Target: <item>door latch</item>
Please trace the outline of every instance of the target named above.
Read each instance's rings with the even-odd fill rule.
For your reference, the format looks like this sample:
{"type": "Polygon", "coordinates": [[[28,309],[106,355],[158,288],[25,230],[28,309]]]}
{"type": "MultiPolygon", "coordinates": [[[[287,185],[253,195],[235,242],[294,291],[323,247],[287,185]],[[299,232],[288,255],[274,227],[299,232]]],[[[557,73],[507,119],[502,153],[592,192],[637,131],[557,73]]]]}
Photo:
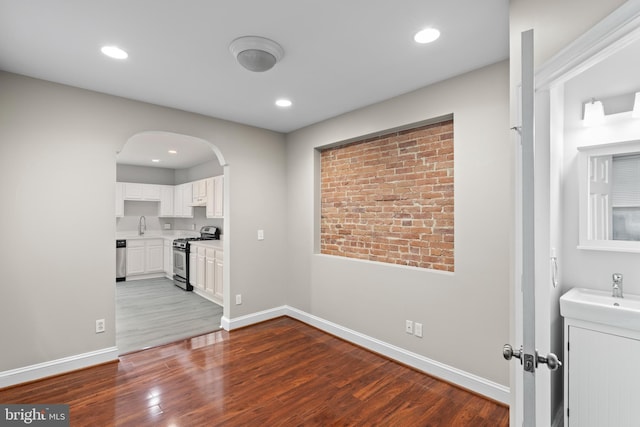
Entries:
{"type": "Polygon", "coordinates": [[[505,344],[503,347],[503,357],[507,360],[511,360],[513,357],[519,359],[524,368],[525,371],[533,373],[540,363],[546,364],[549,370],[554,371],[561,367],[562,363],[555,354],[551,353],[541,357],[536,349],[535,355],[531,354],[523,353],[522,345],[519,350],[514,350],[511,345],[505,344]]]}

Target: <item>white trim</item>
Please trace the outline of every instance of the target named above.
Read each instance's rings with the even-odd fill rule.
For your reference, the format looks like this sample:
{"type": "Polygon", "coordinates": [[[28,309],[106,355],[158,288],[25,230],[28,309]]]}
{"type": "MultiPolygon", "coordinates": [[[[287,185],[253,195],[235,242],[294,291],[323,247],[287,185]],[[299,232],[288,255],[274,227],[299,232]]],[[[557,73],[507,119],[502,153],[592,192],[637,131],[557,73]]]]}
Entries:
{"type": "Polygon", "coordinates": [[[113,361],[118,360],[118,350],[116,346],[82,354],[80,354],[51,361],[28,366],[11,370],[0,372],[0,388],[8,387],[13,385],[36,380],[80,369],[113,361]]]}
{"type": "Polygon", "coordinates": [[[231,330],[283,316],[288,316],[328,333],[421,371],[502,403],[506,405],[510,404],[510,388],[497,383],[428,358],[350,329],[292,307],[287,305],[243,316],[231,320],[223,317],[223,329],[231,330]]]}
{"type": "Polygon", "coordinates": [[[603,60],[610,55],[628,46],[640,38],[640,31],[637,31],[640,26],[640,0],[629,0],[623,4],[597,24],[546,62],[536,73],[535,79],[536,83],[536,89],[545,89],[553,85],[564,82],[603,60]]]}

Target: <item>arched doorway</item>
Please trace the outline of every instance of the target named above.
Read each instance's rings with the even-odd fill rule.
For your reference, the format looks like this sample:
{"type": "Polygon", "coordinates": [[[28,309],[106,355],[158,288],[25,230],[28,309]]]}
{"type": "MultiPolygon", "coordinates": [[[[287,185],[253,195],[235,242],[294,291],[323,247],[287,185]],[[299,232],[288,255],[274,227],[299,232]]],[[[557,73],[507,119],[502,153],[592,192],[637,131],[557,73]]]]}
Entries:
{"type": "Polygon", "coordinates": [[[228,165],[221,151],[215,144],[197,137],[165,131],[143,131],[130,137],[116,156],[116,239],[127,241],[126,257],[127,263],[125,281],[116,283],[116,345],[122,354],[221,329],[221,319],[225,314],[223,295],[229,295],[228,270],[230,256],[227,229],[228,213],[228,165]],[[219,229],[221,242],[210,242],[216,249],[210,251],[212,258],[195,259],[195,255],[187,256],[194,263],[185,270],[193,273],[192,286],[180,288],[173,285],[175,250],[171,247],[174,239],[199,237],[204,226],[219,229]],[[217,291],[215,295],[206,287],[215,284],[217,291]],[[202,280],[195,283],[196,272],[202,280]],[[202,191],[201,198],[196,199],[198,191],[202,191]],[[205,283],[204,275],[208,273],[210,277],[205,283]],[[211,303],[216,305],[216,310],[211,309],[211,303]],[[208,267],[199,268],[201,262],[208,267]]]}

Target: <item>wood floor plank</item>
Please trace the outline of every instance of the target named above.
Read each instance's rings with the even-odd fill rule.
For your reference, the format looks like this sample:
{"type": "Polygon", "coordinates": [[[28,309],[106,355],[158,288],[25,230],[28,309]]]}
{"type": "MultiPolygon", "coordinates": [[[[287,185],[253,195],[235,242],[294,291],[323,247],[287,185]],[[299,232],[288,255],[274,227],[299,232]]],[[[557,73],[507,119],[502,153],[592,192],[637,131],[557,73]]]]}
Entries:
{"type": "Polygon", "coordinates": [[[0,403],[65,403],[70,405],[71,425],[76,426],[368,426],[508,426],[509,418],[508,408],[401,365],[292,319],[283,317],[232,332],[220,331],[156,348],[121,356],[119,363],[106,364],[35,382],[0,390],[0,403]]]}

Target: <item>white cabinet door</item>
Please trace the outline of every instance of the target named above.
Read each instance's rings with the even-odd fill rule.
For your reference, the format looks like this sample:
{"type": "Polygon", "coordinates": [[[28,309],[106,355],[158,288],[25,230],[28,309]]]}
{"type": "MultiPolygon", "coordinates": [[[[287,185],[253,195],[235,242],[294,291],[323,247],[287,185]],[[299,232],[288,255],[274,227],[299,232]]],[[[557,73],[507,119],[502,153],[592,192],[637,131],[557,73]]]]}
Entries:
{"type": "Polygon", "coordinates": [[[124,200],[142,200],[143,192],[143,184],[135,183],[124,183],[124,200]]]}
{"type": "Polygon", "coordinates": [[[166,277],[173,278],[173,249],[171,240],[168,239],[164,241],[164,270],[166,277]]]}
{"type": "Polygon", "coordinates": [[[183,190],[183,197],[182,202],[183,206],[182,217],[193,217],[193,207],[191,206],[192,200],[192,187],[190,183],[182,184],[183,190]]]}
{"type": "Polygon", "coordinates": [[[197,249],[193,246],[191,246],[191,251],[189,257],[189,284],[194,287],[196,286],[197,266],[197,249]]]}
{"type": "Polygon", "coordinates": [[[142,184],[142,199],[150,201],[160,201],[160,185],[148,184],[142,184]]]}
{"type": "Polygon", "coordinates": [[[206,253],[205,264],[206,262],[205,271],[206,276],[205,283],[205,292],[213,296],[215,289],[215,250],[207,248],[206,253]]]}
{"type": "Polygon", "coordinates": [[[197,251],[197,257],[196,280],[196,287],[202,290],[205,290],[206,286],[205,287],[206,273],[206,257],[205,255],[206,249],[198,246],[197,251]]]}
{"type": "Polygon", "coordinates": [[[222,303],[223,301],[223,251],[217,250],[215,252],[215,256],[214,277],[215,275],[214,284],[214,295],[215,299],[222,303]]]}
{"type": "Polygon", "coordinates": [[[206,185],[206,218],[214,218],[214,206],[215,202],[214,197],[214,178],[208,178],[206,185]]]}
{"type": "Polygon", "coordinates": [[[192,183],[192,203],[196,204],[200,204],[206,202],[207,194],[207,180],[199,180],[192,183]]]}
{"type": "Polygon", "coordinates": [[[124,217],[124,184],[117,182],[115,189],[115,217],[124,217]]]}
{"type": "Polygon", "coordinates": [[[160,202],[159,217],[172,217],[174,214],[174,187],[169,185],[160,186],[160,202]]]}
{"type": "Polygon", "coordinates": [[[182,204],[183,196],[183,187],[179,185],[173,187],[174,193],[174,216],[179,217],[183,216],[183,202],[182,204]]]}
{"type": "Polygon", "coordinates": [[[214,177],[214,217],[222,218],[224,213],[223,209],[224,191],[224,179],[222,175],[214,177]]]}
{"type": "Polygon", "coordinates": [[[145,273],[162,272],[164,269],[164,256],[163,241],[160,239],[155,239],[153,240],[147,240],[145,247],[145,273]]]}
{"type": "Polygon", "coordinates": [[[640,394],[640,371],[637,367],[637,360],[640,353],[640,340],[579,327],[569,326],[569,346],[567,367],[569,384],[568,389],[569,427],[594,427],[607,426],[626,427],[637,426],[640,419],[640,407],[637,403],[637,399],[640,394]]]}
{"type": "Polygon", "coordinates": [[[126,269],[127,271],[127,276],[145,273],[145,249],[143,241],[134,241],[128,240],[126,253],[127,265],[126,269]]]}

